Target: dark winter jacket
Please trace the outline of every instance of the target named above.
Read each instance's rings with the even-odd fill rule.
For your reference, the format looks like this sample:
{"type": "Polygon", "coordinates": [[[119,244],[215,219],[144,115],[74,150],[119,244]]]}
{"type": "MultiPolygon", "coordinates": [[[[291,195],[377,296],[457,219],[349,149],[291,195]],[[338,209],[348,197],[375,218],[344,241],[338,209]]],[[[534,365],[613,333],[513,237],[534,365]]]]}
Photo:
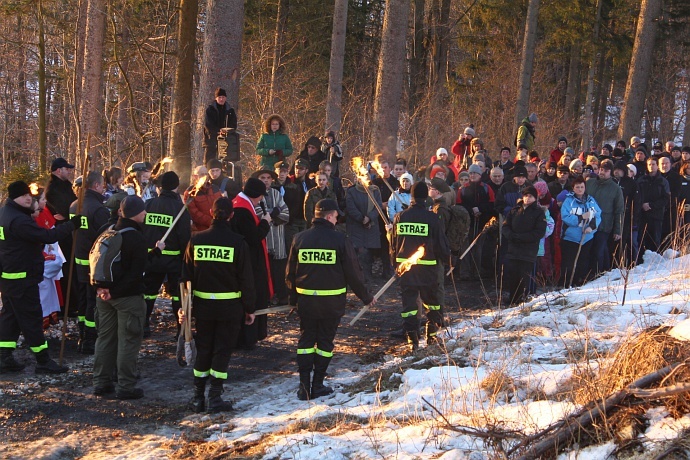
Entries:
{"type": "Polygon", "coordinates": [[[398,190],[400,184],[397,178],[391,174],[387,179],[380,177],[376,177],[372,183],[377,186],[381,194],[381,198],[383,203],[387,203],[391,197],[392,193],[388,186],[383,182],[385,181],[390,185],[393,190],[398,190]]]}
{"type": "MultiPolygon", "coordinates": [[[[302,158],[306,159],[309,163],[308,174],[313,174],[319,171],[319,166],[321,162],[327,159],[326,155],[322,150],[317,150],[314,154],[310,156],[308,152],[307,145],[319,145],[319,139],[313,136],[311,136],[305,145],[303,149],[295,160],[302,158]]],[[[294,175],[294,162],[290,172],[294,175]]]]}
{"type": "Polygon", "coordinates": [[[46,188],[45,195],[47,202],[47,206],[53,215],[58,214],[62,215],[66,219],[68,219],[69,209],[70,205],[78,198],[72,189],[72,183],[67,180],[63,180],[52,174],[51,175],[50,180],[46,188]]]}
{"type": "Polygon", "coordinates": [[[536,201],[525,208],[521,199],[517,204],[508,214],[501,230],[504,245],[507,242],[506,259],[519,260],[529,262],[535,262],[537,257],[540,241],[546,235],[547,224],[544,211],[536,201]]]}
{"type": "Polygon", "coordinates": [[[373,299],[364,284],[364,277],[353,246],[344,234],[336,231],[332,223],[318,217],[311,228],[296,235],[289,255],[286,276],[286,283],[290,293],[291,304],[296,301],[301,318],[322,319],[342,316],[345,311],[347,286],[351,287],[354,292],[365,304],[369,304],[373,299]]]}
{"type": "Polygon", "coordinates": [[[437,284],[437,265],[449,261],[450,251],[449,244],[442,225],[437,215],[425,208],[424,204],[414,204],[406,210],[397,214],[394,220],[390,247],[391,255],[391,262],[396,266],[409,258],[417,251],[420,246],[424,246],[425,252],[419,263],[415,264],[405,273],[401,277],[401,284],[407,286],[431,286],[437,284]]]}
{"type": "Polygon", "coordinates": [[[618,182],[619,187],[621,188],[625,204],[625,214],[623,228],[624,235],[630,235],[632,229],[637,229],[641,211],[641,205],[637,182],[632,178],[625,175],[618,182]]]}
{"type": "Polygon", "coordinates": [[[484,226],[493,216],[495,201],[493,190],[485,182],[470,182],[457,191],[456,203],[462,205],[468,212],[470,216],[470,235],[473,237],[482,230],[484,226]],[[480,215],[475,217],[473,209],[475,207],[479,208],[480,215]]]}
{"type": "Polygon", "coordinates": [[[505,218],[510,211],[514,207],[522,196],[522,190],[529,185],[527,181],[521,186],[512,181],[503,184],[499,190],[499,192],[496,196],[495,203],[495,207],[496,211],[503,214],[505,218]]]}
{"type": "MultiPolygon", "coordinates": [[[[148,248],[154,248],[157,241],[162,238],[184,205],[178,193],[162,189],[160,196],[146,202],[146,218],[143,228],[143,232],[148,248]]],[[[191,218],[186,209],[165,241],[166,247],[162,252],[162,256],[156,259],[149,268],[150,272],[167,273],[177,273],[181,271],[183,253],[189,241],[191,234],[191,218]]]]}
{"type": "Polygon", "coordinates": [[[238,124],[237,116],[234,110],[227,101],[223,107],[219,106],[215,101],[208,106],[205,112],[204,125],[204,146],[213,146],[217,145],[217,137],[221,128],[227,127],[236,129],[238,124]]]}
{"type": "Polygon", "coordinates": [[[50,230],[39,227],[31,216],[31,209],[20,206],[14,200],[8,199],[0,210],[0,270],[2,274],[0,278],[0,292],[6,295],[15,296],[21,295],[26,288],[36,285],[43,281],[44,263],[43,249],[45,244],[51,244],[69,235],[74,229],[74,225],[69,222],[50,230]]]}
{"type": "Polygon", "coordinates": [[[162,254],[157,247],[149,252],[139,224],[133,220],[121,217],[113,229],[120,230],[133,227],[134,231],[122,232],[121,262],[113,271],[114,281],[112,285],[103,285],[109,289],[110,294],[113,299],[124,297],[141,295],[145,292],[144,274],[149,264],[162,254]]]}
{"type": "Polygon", "coordinates": [[[223,321],[232,319],[237,309],[241,309],[246,313],[253,313],[255,309],[255,290],[248,246],[241,236],[233,232],[229,221],[213,220],[210,228],[194,235],[190,240],[185,252],[182,280],[191,280],[194,293],[193,316],[200,319],[223,321]]]}
{"type": "Polygon", "coordinates": [[[597,230],[605,233],[609,233],[615,235],[622,235],[622,227],[625,209],[625,203],[621,189],[612,178],[607,179],[595,178],[591,178],[586,181],[586,193],[594,198],[601,209],[601,222],[597,230]]]}
{"type": "Polygon", "coordinates": [[[661,221],[663,219],[665,210],[668,205],[670,198],[670,190],[668,182],[659,172],[653,176],[647,173],[639,179],[638,184],[640,195],[641,204],[648,203],[651,209],[648,211],[641,210],[641,218],[648,220],[657,220],[661,221]]]}
{"type": "MultiPolygon", "coordinates": [[[[346,193],[346,214],[347,212],[346,227],[347,233],[351,240],[354,248],[362,248],[377,249],[381,247],[379,232],[379,216],[378,212],[361,185],[349,187],[346,193]],[[364,217],[369,217],[370,222],[365,225],[363,223],[364,217]]],[[[369,186],[369,189],[380,208],[382,206],[380,190],[375,186],[369,186]]]]}
{"type": "Polygon", "coordinates": [[[337,202],[337,198],[334,192],[326,186],[322,191],[317,186],[308,191],[304,203],[304,215],[308,227],[311,227],[314,217],[316,204],[322,199],[331,199],[337,202]]]}
{"type": "MultiPolygon", "coordinates": [[[[100,234],[100,229],[106,224],[111,214],[103,204],[103,196],[94,190],[88,189],[85,190],[81,213],[82,217],[82,222],[80,228],[76,231],[75,262],[77,266],[81,268],[77,270],[79,281],[83,283],[89,282],[88,276],[89,270],[89,253],[95,241],[100,234]]],[[[70,219],[76,212],[77,202],[75,201],[70,208],[70,219]]]]}

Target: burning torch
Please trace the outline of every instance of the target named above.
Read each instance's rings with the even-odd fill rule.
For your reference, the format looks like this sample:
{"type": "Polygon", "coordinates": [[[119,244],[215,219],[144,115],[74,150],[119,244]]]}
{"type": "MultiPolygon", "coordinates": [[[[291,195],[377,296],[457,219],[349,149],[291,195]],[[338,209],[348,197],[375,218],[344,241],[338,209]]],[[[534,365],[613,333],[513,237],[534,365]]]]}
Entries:
{"type": "Polygon", "coordinates": [[[381,217],[384,223],[387,227],[391,224],[390,221],[381,208],[369,189],[369,182],[368,173],[366,169],[363,164],[363,159],[360,157],[353,157],[351,164],[352,168],[360,182],[361,182],[366,193],[381,217]]]}
{"type": "MultiPolygon", "coordinates": [[[[468,247],[461,255],[457,260],[458,262],[463,259],[478,241],[479,238],[488,231],[498,225],[498,219],[494,216],[487,222],[468,247]]],[[[454,268],[451,266],[449,270],[446,274],[446,276],[449,276],[454,268]]]]}
{"type": "Polygon", "coordinates": [[[380,155],[376,155],[375,160],[371,164],[381,178],[384,183],[390,191],[392,196],[402,205],[404,205],[400,197],[397,192],[393,190],[391,186],[385,178],[383,169],[379,161],[380,155]]]}
{"type": "MultiPolygon", "coordinates": [[[[412,266],[417,265],[419,259],[420,259],[424,256],[425,250],[424,246],[422,245],[408,258],[399,265],[395,273],[379,290],[374,296],[374,300],[377,301],[390,286],[395,282],[396,278],[400,277],[412,268],[412,266]]],[[[353,318],[349,324],[351,326],[355,324],[366,312],[370,308],[369,304],[361,308],[357,315],[353,318]]]]}

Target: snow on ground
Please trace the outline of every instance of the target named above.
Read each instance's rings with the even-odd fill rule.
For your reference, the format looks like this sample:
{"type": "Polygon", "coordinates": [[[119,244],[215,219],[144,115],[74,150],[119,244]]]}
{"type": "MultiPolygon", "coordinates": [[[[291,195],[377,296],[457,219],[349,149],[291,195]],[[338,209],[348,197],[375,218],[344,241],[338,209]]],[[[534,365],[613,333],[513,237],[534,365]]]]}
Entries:
{"type": "MultiPolygon", "coordinates": [[[[429,356],[392,357],[383,365],[356,366],[351,362],[338,362],[337,352],[330,369],[331,379],[327,382],[338,390],[334,395],[308,402],[296,400],[297,374],[288,379],[267,381],[264,386],[235,385],[225,398],[234,398],[237,411],[219,420],[203,414],[189,416],[181,422],[181,428],[202,428],[206,440],[245,443],[261,440],[266,449],[265,459],[356,459],[379,458],[412,459],[428,458],[455,459],[479,459],[491,457],[495,453],[478,438],[445,429],[445,423],[429,405],[434,405],[451,424],[482,429],[496,427],[534,433],[576,409],[573,404],[551,398],[571,375],[576,362],[582,365],[584,357],[592,358],[591,365],[626,337],[652,325],[676,326],[671,332],[678,338],[690,339],[689,301],[690,297],[690,256],[675,258],[673,253],[660,255],[647,252],[644,263],[627,273],[615,270],[580,288],[545,293],[518,308],[490,311],[474,319],[456,324],[444,333],[449,352],[448,358],[429,356]],[[367,373],[377,369],[384,371],[379,391],[371,387],[362,392],[348,393],[342,389],[365,379],[367,373]],[[491,391],[494,386],[505,391],[491,391]]],[[[644,443],[672,438],[690,425],[690,414],[675,420],[661,408],[648,411],[649,427],[644,435],[644,443]]],[[[604,459],[616,448],[611,442],[560,455],[560,459],[604,459]]],[[[121,454],[117,458],[139,458],[146,448],[138,445],[131,455],[121,454]]],[[[348,333],[344,326],[339,333],[348,333]]]]}

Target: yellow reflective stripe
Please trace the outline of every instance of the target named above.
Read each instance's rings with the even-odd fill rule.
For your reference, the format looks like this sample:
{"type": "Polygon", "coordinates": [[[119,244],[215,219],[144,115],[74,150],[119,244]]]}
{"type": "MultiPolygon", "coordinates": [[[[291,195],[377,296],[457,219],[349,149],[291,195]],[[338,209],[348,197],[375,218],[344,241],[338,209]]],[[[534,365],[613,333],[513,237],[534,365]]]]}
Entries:
{"type": "Polygon", "coordinates": [[[194,296],[204,299],[215,300],[225,300],[236,299],[241,298],[242,292],[233,292],[213,293],[194,290],[193,292],[194,296]]]}
{"type": "Polygon", "coordinates": [[[89,266],[89,261],[88,259],[84,259],[76,258],[75,256],[75,260],[76,264],[84,266],[89,266]]]}
{"type": "Polygon", "coordinates": [[[298,294],[306,295],[311,296],[332,296],[344,294],[348,291],[344,288],[331,290],[314,290],[299,288],[299,286],[296,290],[298,294]]]}
{"type": "Polygon", "coordinates": [[[0,240],[5,240],[4,229],[4,227],[0,226],[0,240]]]}
{"type": "Polygon", "coordinates": [[[164,214],[150,213],[146,213],[145,224],[148,225],[153,226],[170,227],[173,221],[173,217],[169,215],[164,214]]]}
{"type": "Polygon", "coordinates": [[[420,223],[398,223],[396,227],[396,233],[399,235],[422,236],[426,237],[429,233],[428,224],[420,223]]]}
{"type": "Polygon", "coordinates": [[[417,310],[413,310],[413,311],[406,312],[402,312],[401,314],[402,318],[408,318],[406,317],[416,316],[418,312],[417,310]]]}
{"type": "Polygon", "coordinates": [[[332,358],[333,354],[332,352],[329,352],[321,350],[317,348],[315,349],[315,353],[321,356],[328,358],[332,358]]]}
{"type": "MultiPolygon", "coordinates": [[[[88,219],[86,216],[81,216],[79,229],[80,229],[89,230],[88,219]]],[[[69,217],[70,219],[74,217],[75,217],[76,214],[71,214],[70,212],[69,217]]]]}
{"type": "Polygon", "coordinates": [[[15,342],[0,342],[0,348],[9,348],[14,349],[17,347],[17,343],[15,342]]]}
{"type": "Polygon", "coordinates": [[[158,298],[157,294],[155,295],[144,295],[144,299],[147,300],[154,300],[158,298]]]}
{"type": "MultiPolygon", "coordinates": [[[[420,265],[436,265],[437,261],[436,260],[432,260],[418,259],[415,264],[420,265]]],[[[402,258],[398,257],[397,259],[396,257],[396,262],[400,263],[405,262],[409,259],[405,258],[402,258]]]]}
{"type": "Polygon", "coordinates": [[[208,377],[210,374],[210,370],[206,371],[199,371],[195,369],[193,371],[195,377],[199,377],[203,378],[204,377],[208,377]]]}
{"type": "Polygon", "coordinates": [[[4,279],[22,279],[27,277],[27,273],[25,272],[10,273],[6,272],[2,272],[1,277],[4,279]]]}
{"type": "Polygon", "coordinates": [[[85,326],[91,328],[95,328],[96,326],[96,325],[95,321],[90,321],[85,319],[84,322],[85,326]]]}
{"type": "Polygon", "coordinates": [[[48,348],[48,345],[46,340],[43,344],[37,347],[30,347],[30,350],[35,353],[38,353],[43,350],[48,348]]]}
{"type": "Polygon", "coordinates": [[[313,348],[306,348],[302,349],[298,348],[297,350],[297,354],[299,355],[312,354],[316,353],[316,349],[312,347],[313,348]]]}
{"type": "Polygon", "coordinates": [[[327,249],[299,249],[298,254],[298,262],[304,264],[336,264],[336,251],[327,249]]]}
{"type": "Polygon", "coordinates": [[[179,250],[162,250],[161,253],[163,255],[175,256],[181,254],[181,251],[179,250]]]}
{"type": "Polygon", "coordinates": [[[210,371],[210,375],[213,377],[220,379],[227,379],[227,373],[220,372],[212,369],[210,371]]]}
{"type": "Polygon", "coordinates": [[[234,247],[203,245],[199,245],[194,247],[194,261],[208,261],[215,262],[232,263],[234,260],[234,247]]]}
{"type": "Polygon", "coordinates": [[[436,311],[441,309],[441,306],[439,305],[429,305],[423,304],[425,308],[430,309],[428,310],[436,311]]]}

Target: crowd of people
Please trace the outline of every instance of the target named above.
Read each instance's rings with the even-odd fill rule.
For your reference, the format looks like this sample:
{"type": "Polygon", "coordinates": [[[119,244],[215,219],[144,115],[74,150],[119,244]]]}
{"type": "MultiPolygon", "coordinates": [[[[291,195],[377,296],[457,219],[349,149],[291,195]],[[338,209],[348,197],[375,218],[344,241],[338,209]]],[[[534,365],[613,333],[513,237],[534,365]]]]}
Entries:
{"type": "Polygon", "coordinates": [[[0,372],[20,372],[26,366],[12,356],[20,334],[36,357],[36,372],[59,373],[68,371],[49,357],[43,329],[56,321],[68,291],[74,292],[81,354],[94,354],[94,394],[133,400],[144,396],[137,383],[136,361],[141,342],[151,335],[151,314],[162,285],[170,298],[179,336],[181,323],[190,320],[181,308],[180,283],[191,281],[198,356],[194,364],[194,396],[189,406],[196,412],[230,410],[221,396],[232,349],[252,350],[270,333],[268,316],[254,313],[271,305],[296,305],[301,329],[297,352],[300,381],[297,397],[303,401],[333,392],[323,381],[333,353],[336,330],[344,311],[348,285],[367,306],[376,302],[369,289],[373,280],[400,277],[402,334],[414,351],[422,339],[433,345],[444,325],[445,283],[452,277],[463,282],[490,277],[507,290],[506,304],[516,305],[535,292],[538,283],[559,287],[579,285],[616,265],[631,266],[641,261],[645,250],[659,251],[671,245],[690,215],[690,148],[654,143],[650,152],[638,136],[627,146],[623,141],[576,155],[564,136],[548,154],[532,150],[537,122],[536,114],[524,118],[515,137],[516,151],[504,146],[493,161],[472,126],[466,127],[449,150],[440,146],[427,163],[413,169],[403,157],[392,163],[380,158],[350,172],[342,163],[345,156],[334,132],[309,137],[296,157],[284,119],[274,114],[266,118],[256,149],[260,166],[245,182],[227,173],[214,137],[238,124],[221,88],[207,111],[206,163],[195,167],[187,190],[180,190],[180,177],[161,163],[135,162],[125,172],[115,167],[72,180],[74,166],[61,157],[52,162],[50,180],[45,189],[19,181],[8,185],[8,199],[0,212],[0,287],[4,307],[0,311],[0,372]],[[76,268],[72,287],[66,274],[71,263],[76,268]],[[420,311],[427,315],[425,331],[420,331],[420,311]]]}

